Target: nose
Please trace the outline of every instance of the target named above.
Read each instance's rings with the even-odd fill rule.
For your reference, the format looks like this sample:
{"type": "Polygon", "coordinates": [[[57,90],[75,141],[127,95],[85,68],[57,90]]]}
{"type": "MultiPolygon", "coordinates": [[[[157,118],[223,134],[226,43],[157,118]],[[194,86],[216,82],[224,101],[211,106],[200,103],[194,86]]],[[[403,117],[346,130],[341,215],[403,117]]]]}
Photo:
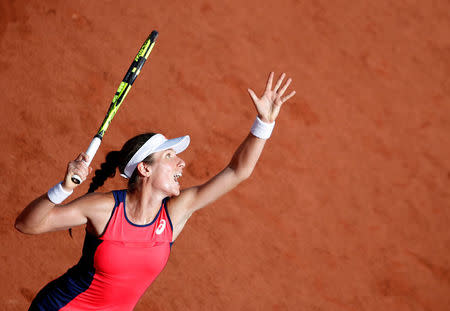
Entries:
{"type": "Polygon", "coordinates": [[[185,163],[183,159],[179,158],[179,162],[178,162],[177,166],[183,168],[185,167],[185,163]]]}

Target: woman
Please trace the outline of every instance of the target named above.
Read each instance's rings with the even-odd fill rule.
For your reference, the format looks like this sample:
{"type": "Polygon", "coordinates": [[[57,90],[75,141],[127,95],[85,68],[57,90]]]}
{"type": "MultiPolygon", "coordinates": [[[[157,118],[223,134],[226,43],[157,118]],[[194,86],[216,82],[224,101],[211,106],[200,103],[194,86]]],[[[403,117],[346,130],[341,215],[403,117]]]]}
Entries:
{"type": "Polygon", "coordinates": [[[283,97],[292,79],[288,79],[282,87],[284,73],[272,89],[273,71],[269,76],[263,96],[259,99],[252,90],[248,90],[257,111],[258,116],[248,136],[238,148],[227,167],[206,183],[180,191],[179,181],[186,163],[177,155],[189,146],[189,135],[168,140],[162,135],[150,133],[139,135],[126,142],[121,150],[110,152],[94,177],[88,193],[65,205],[60,205],[78,186],[71,181],[71,177],[76,174],[85,180],[92,169],[85,164],[88,160],[86,153],[80,154],[76,160],[69,163],[64,180],[28,205],[16,220],[16,228],[23,233],[34,234],[66,229],[86,224],[86,234],[82,256],[78,264],[67,271],[64,275],[48,284],[38,293],[29,310],[132,310],[147,288],[161,271],[167,262],[171,246],[192,214],[226,193],[250,176],[267,140],[270,136],[282,104],[294,95],[295,91],[283,97]],[[114,176],[117,166],[122,176],[129,179],[127,189],[105,193],[93,193],[97,188],[103,184],[106,178],[114,176]]]}

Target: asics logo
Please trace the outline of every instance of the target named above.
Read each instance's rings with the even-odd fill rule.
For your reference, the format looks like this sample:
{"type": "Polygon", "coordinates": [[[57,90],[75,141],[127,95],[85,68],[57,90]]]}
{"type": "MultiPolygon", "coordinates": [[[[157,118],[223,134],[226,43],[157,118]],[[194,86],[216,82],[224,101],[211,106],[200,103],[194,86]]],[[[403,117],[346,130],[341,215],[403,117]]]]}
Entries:
{"type": "Polygon", "coordinates": [[[160,223],[157,228],[155,232],[156,232],[157,235],[160,235],[164,230],[166,226],[166,222],[163,218],[162,220],[161,218],[160,223]]]}

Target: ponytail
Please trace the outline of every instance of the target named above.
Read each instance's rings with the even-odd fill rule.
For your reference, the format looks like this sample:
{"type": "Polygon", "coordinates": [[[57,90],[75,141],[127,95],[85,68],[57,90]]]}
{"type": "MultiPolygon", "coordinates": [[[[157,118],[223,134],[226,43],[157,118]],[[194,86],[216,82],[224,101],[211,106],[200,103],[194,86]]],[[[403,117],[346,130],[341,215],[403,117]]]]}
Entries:
{"type": "MultiPolygon", "coordinates": [[[[117,167],[121,173],[123,173],[126,165],[135,153],[155,134],[153,133],[145,133],[136,136],[126,142],[120,151],[111,151],[106,156],[105,162],[101,164],[100,169],[96,170],[91,182],[88,193],[94,192],[104,184],[107,178],[115,177],[117,167]]],[[[130,191],[134,191],[137,183],[137,174],[136,170],[128,181],[128,188],[130,191]]],[[[152,155],[150,155],[142,162],[151,163],[152,161],[152,155]]]]}
{"type": "MultiPolygon", "coordinates": [[[[120,158],[120,151],[110,151],[107,155],[104,163],[101,164],[100,169],[96,170],[93,178],[89,187],[88,194],[93,192],[103,185],[107,178],[115,176],[116,170],[119,164],[120,158]]],[[[72,232],[72,228],[69,228],[68,231],[71,238],[73,238],[72,232]]]]}
{"type": "Polygon", "coordinates": [[[110,151],[106,156],[105,162],[101,164],[100,169],[96,170],[91,182],[88,192],[89,193],[93,192],[103,185],[107,178],[114,177],[116,173],[116,169],[119,165],[121,158],[121,151],[110,151]]]}
{"type": "MultiPolygon", "coordinates": [[[[106,155],[105,162],[101,164],[100,169],[96,170],[89,187],[88,193],[94,192],[105,183],[106,179],[108,178],[115,177],[117,167],[122,174],[127,163],[142,145],[155,134],[153,133],[145,133],[136,136],[126,142],[120,151],[111,151],[106,155]]],[[[128,190],[132,192],[136,189],[138,177],[138,175],[135,170],[128,182],[128,190]]],[[[143,162],[151,164],[153,160],[153,156],[149,155],[143,162]]],[[[72,238],[72,230],[70,227],[69,233],[72,238]]]]}

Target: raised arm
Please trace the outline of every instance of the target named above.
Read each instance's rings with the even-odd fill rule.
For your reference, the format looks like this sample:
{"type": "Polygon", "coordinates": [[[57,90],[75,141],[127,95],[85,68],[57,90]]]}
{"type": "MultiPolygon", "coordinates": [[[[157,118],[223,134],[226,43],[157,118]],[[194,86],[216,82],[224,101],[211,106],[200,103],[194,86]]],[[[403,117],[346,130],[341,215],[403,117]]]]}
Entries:
{"type": "Polygon", "coordinates": [[[192,213],[212,202],[235,187],[250,176],[254,169],[262,151],[283,103],[294,95],[295,91],[290,92],[287,96],[283,96],[291,82],[289,78],[283,86],[281,86],[286,75],[283,73],[273,88],[272,85],[274,73],[271,72],[268,79],[264,93],[259,99],[253,90],[248,89],[251,98],[256,109],[259,120],[256,121],[251,131],[235,152],[228,166],[218,174],[204,184],[183,190],[179,196],[172,199],[169,204],[169,208],[174,226],[174,237],[179,233],[192,213]]]}
{"type": "Polygon", "coordinates": [[[17,218],[15,224],[16,229],[23,233],[32,234],[37,234],[51,231],[62,230],[81,225],[86,224],[89,218],[95,218],[95,214],[102,206],[106,208],[106,204],[111,204],[111,199],[103,194],[94,194],[81,197],[65,205],[60,204],[66,193],[70,193],[78,186],[71,181],[71,177],[76,174],[85,180],[90,170],[84,161],[87,161],[87,155],[83,153],[78,156],[76,160],[69,162],[64,179],[60,186],[58,185],[53,188],[57,192],[50,193],[51,200],[48,193],[42,195],[30,203],[21,213],[17,218]]]}

